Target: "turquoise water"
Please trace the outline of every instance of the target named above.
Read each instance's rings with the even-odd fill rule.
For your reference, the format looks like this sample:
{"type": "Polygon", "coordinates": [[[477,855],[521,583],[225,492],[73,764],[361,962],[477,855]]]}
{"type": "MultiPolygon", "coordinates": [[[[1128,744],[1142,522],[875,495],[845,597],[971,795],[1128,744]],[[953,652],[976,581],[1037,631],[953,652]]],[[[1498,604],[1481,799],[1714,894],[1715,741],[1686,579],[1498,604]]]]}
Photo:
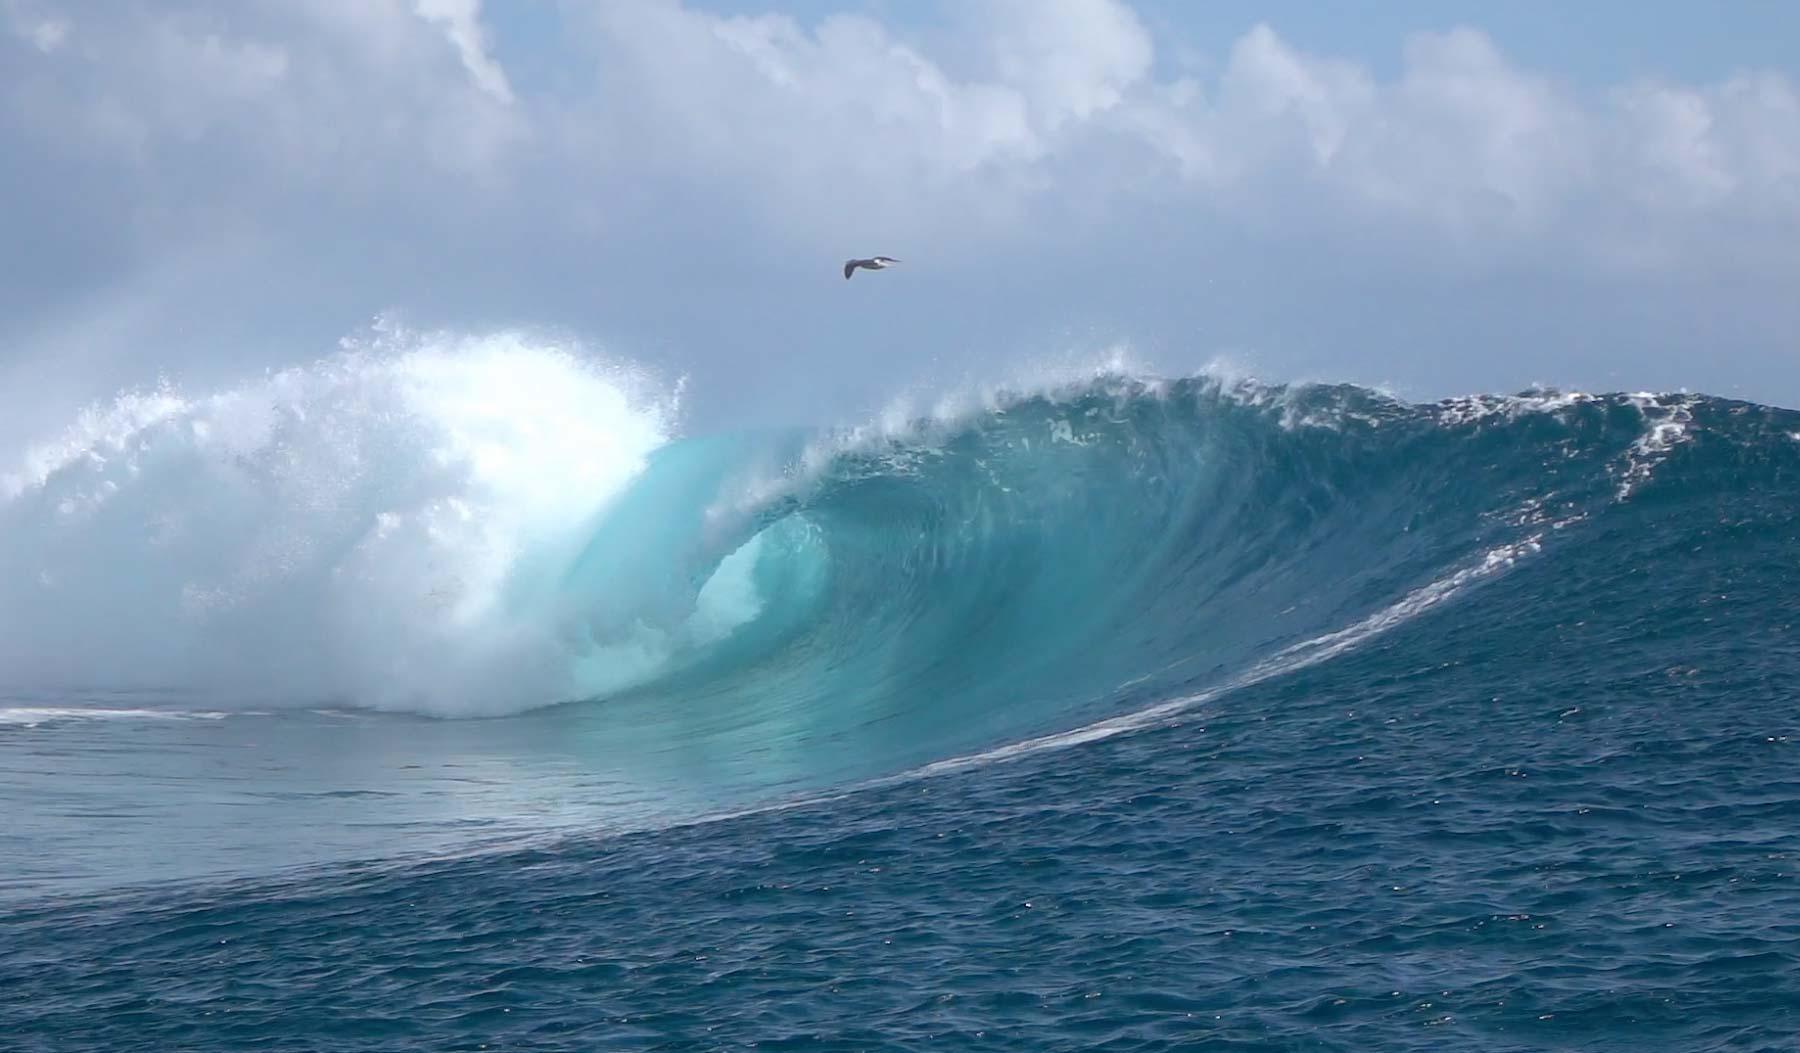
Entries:
{"type": "MultiPolygon", "coordinates": [[[[368,664],[338,636],[345,569],[410,514],[338,489],[278,588],[245,592],[227,629],[172,612],[138,622],[114,613],[84,666],[102,686],[18,686],[1,699],[0,1033],[19,1049],[711,1049],[1778,1050],[1800,1029],[1800,772],[1793,688],[1800,414],[1695,396],[1525,396],[1410,405],[1354,388],[1269,389],[1115,376],[847,434],[802,433],[651,441],[605,500],[549,529],[536,519],[480,610],[395,639],[408,664],[368,664]],[[254,654],[273,624],[328,669],[233,681],[223,662],[178,689],[172,662],[148,688],[108,655],[225,645],[254,654]],[[470,672],[432,693],[399,690],[446,666],[470,672]]],[[[191,406],[142,430],[131,479],[71,461],[9,499],[10,524],[40,530],[75,494],[105,493],[110,502],[59,536],[126,547],[167,478],[209,495],[223,470],[194,444],[191,406]]],[[[214,571],[209,552],[266,551],[267,525],[246,515],[179,557],[186,584],[214,571]]],[[[279,491],[291,461],[292,441],[234,449],[232,486],[279,491]]],[[[384,578],[350,608],[379,607],[418,582],[384,578]]],[[[12,554],[16,582],[71,579],[12,554]]]]}

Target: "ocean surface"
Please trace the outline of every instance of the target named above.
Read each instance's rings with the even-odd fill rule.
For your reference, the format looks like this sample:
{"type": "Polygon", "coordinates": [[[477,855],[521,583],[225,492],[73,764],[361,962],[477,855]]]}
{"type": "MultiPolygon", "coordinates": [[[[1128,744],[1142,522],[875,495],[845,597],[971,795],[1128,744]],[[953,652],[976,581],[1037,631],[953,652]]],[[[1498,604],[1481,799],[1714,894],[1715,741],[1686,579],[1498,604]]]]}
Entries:
{"type": "Polygon", "coordinates": [[[1414,404],[1362,389],[1096,372],[906,405],[852,427],[685,434],[677,384],[513,336],[381,340],[222,392],[131,392],[0,466],[0,1049],[244,1051],[645,1050],[1793,1051],[1800,1037],[1800,413],[1697,395],[1529,393],[1414,404]]]}

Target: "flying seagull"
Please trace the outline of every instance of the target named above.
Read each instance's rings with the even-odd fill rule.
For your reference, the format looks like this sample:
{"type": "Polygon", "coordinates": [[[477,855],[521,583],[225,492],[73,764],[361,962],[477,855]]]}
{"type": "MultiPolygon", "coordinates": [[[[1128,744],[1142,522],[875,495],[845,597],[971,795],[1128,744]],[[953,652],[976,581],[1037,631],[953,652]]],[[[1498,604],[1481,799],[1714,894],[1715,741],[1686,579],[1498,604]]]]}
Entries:
{"type": "Polygon", "coordinates": [[[850,279],[854,271],[858,269],[880,270],[902,261],[881,255],[866,259],[854,259],[846,261],[843,272],[846,280],[850,279]]]}

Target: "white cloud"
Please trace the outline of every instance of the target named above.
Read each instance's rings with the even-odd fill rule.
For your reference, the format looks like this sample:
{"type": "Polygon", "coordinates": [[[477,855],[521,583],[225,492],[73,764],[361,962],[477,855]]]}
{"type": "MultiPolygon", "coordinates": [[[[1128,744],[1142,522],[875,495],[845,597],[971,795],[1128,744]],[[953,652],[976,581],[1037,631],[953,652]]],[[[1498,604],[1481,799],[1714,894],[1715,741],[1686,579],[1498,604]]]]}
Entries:
{"type": "Polygon", "coordinates": [[[60,48],[68,38],[72,25],[69,19],[45,14],[39,6],[29,0],[0,0],[0,17],[11,34],[42,53],[48,54],[60,48]]]}
{"type": "Polygon", "coordinates": [[[187,151],[198,141],[231,157],[233,190],[251,189],[249,179],[278,186],[331,184],[359,191],[415,173],[421,163],[466,176],[484,176],[522,129],[505,111],[509,93],[504,76],[484,55],[474,4],[422,0],[420,14],[398,0],[346,4],[317,0],[291,4],[260,0],[230,4],[195,1],[155,5],[125,1],[103,7],[80,6],[79,47],[63,46],[39,61],[0,72],[0,92],[13,116],[14,127],[0,129],[12,141],[26,133],[39,139],[39,147],[74,154],[109,154],[191,185],[187,151]]]}
{"type": "MultiPolygon", "coordinates": [[[[572,187],[585,179],[627,181],[676,173],[683,193],[710,193],[801,237],[867,216],[994,237],[1061,209],[1058,194],[1076,187],[1090,210],[1112,193],[1151,194],[1200,223],[1223,217],[1277,228],[1364,221],[1404,224],[1404,236],[1466,249],[1485,240],[1505,255],[1526,247],[1618,261],[1645,231],[1693,250],[1713,217],[1753,214],[1791,234],[1799,211],[1800,112],[1793,83],[1777,73],[1745,74],[1712,86],[1634,83],[1592,99],[1511,63],[1477,30],[1420,35],[1407,42],[1401,76],[1383,83],[1357,62],[1303,53],[1263,26],[1234,43],[1215,81],[1155,79],[1156,43],[1130,9],[1116,0],[993,0],[965,20],[987,43],[956,72],[878,21],[844,14],[808,26],[786,16],[721,16],[664,0],[568,8],[564,28],[572,57],[592,70],[592,91],[520,97],[491,51],[478,0],[226,5],[193,0],[171,8],[124,4],[91,18],[80,51],[51,56],[56,72],[4,78],[23,123],[77,151],[109,142],[140,163],[177,171],[179,144],[200,141],[261,164],[267,181],[412,194],[419,164],[537,196],[526,170],[560,169],[572,187]]],[[[14,31],[55,51],[70,31],[68,19],[7,0],[14,31]]]]}
{"type": "Polygon", "coordinates": [[[916,220],[960,197],[959,221],[1009,206],[1013,180],[1026,175],[1050,150],[1022,92],[1003,83],[960,82],[871,19],[855,16],[830,17],[809,30],[787,16],[717,17],[667,3],[602,5],[594,13],[588,55],[604,73],[602,96],[581,101],[582,119],[618,128],[612,155],[579,159],[611,168],[661,163],[728,195],[760,200],[786,226],[802,215],[836,225],[857,214],[887,214],[916,220]]]}
{"type": "Polygon", "coordinates": [[[1076,186],[1090,209],[1093,193],[1153,193],[1194,222],[1252,222],[1281,232],[1385,223],[1396,237],[1462,257],[1531,258],[1601,268],[1667,266],[1674,256],[1637,251],[1646,236],[1727,261],[1742,230],[1713,240],[1712,220],[1748,209],[1776,224],[1769,233],[1794,232],[1794,87],[1780,74],[1762,73],[1703,88],[1633,84],[1594,98],[1510,62],[1486,35],[1471,29],[1417,35],[1405,43],[1403,72],[1385,83],[1355,61],[1302,53],[1265,26],[1235,42],[1216,81],[1154,79],[1154,42],[1128,7],[1110,0],[1034,4],[997,0],[969,22],[985,32],[987,63],[956,74],[873,20],[841,16],[808,28],[785,16],[726,17],[670,3],[604,5],[583,42],[592,61],[612,73],[608,98],[591,100],[603,120],[626,99],[639,119],[623,140],[674,167],[712,172],[719,183],[754,186],[755,205],[780,227],[841,226],[850,215],[883,214],[956,230],[1033,223],[1062,207],[1057,192],[1076,186]]]}
{"type": "MultiPolygon", "coordinates": [[[[1674,287],[1800,280],[1800,95],[1787,75],[1747,70],[1712,83],[1635,82],[1589,92],[1514,62],[1477,29],[1420,34],[1406,41],[1398,73],[1380,76],[1357,58],[1306,53],[1266,25],[1228,42],[1158,38],[1119,0],[996,0],[952,7],[953,34],[859,16],[726,15],[676,0],[546,4],[529,13],[552,24],[513,39],[520,15],[471,0],[124,0],[104,5],[0,0],[0,147],[9,159],[0,223],[34,247],[0,272],[0,341],[19,342],[103,302],[127,302],[187,319],[287,290],[313,314],[393,306],[420,312],[487,310],[514,320],[591,323],[667,292],[673,274],[703,293],[728,294],[752,278],[729,262],[749,253],[796,259],[917,246],[944,260],[979,261],[1028,244],[1033,267],[1078,269],[1102,244],[1147,280],[1230,235],[1253,267],[1276,255],[1354,260],[1359,272],[1556,275],[1674,287]]],[[[1792,309],[1768,300],[1751,306],[1766,335],[1792,320],[1792,309]]],[[[1042,293],[1052,308],[1084,295],[1074,286],[1042,293]]]]}
{"type": "Polygon", "coordinates": [[[999,80],[1018,89],[1029,103],[1034,119],[1051,134],[1068,124],[1087,121],[1116,108],[1148,76],[1153,58],[1153,42],[1133,11],[1114,0],[998,0],[985,11],[999,80]]]}
{"type": "Polygon", "coordinates": [[[56,50],[66,38],[71,24],[64,20],[52,19],[40,21],[30,27],[29,37],[34,46],[46,53],[56,50]]]}
{"type": "Polygon", "coordinates": [[[1627,187],[1650,207],[1697,210],[1738,202],[1765,206],[1778,213],[1800,208],[1800,97],[1791,81],[1775,74],[1747,74],[1734,77],[1721,84],[1701,88],[1645,82],[1625,86],[1614,94],[1612,104],[1621,121],[1617,132],[1629,164],[1645,178],[1627,187]]]}
{"type": "Polygon", "coordinates": [[[479,87],[498,101],[509,104],[512,100],[512,92],[504,71],[488,53],[485,33],[480,22],[480,0],[415,0],[414,9],[421,17],[441,25],[446,35],[457,51],[464,67],[479,87]]]}

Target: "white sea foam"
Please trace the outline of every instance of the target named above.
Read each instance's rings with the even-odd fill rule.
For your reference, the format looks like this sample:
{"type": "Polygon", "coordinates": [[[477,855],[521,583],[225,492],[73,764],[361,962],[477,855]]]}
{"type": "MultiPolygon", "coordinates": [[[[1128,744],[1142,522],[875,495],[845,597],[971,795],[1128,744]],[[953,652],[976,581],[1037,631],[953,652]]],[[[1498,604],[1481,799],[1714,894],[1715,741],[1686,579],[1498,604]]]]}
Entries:
{"type": "Polygon", "coordinates": [[[1645,431],[1634,443],[1614,472],[1619,481],[1616,497],[1621,501],[1626,500],[1651,477],[1656,467],[1662,463],[1676,446],[1688,441],[1694,400],[1691,396],[1661,396],[1645,393],[1628,396],[1645,417],[1645,431]]]}
{"type": "Polygon", "coordinates": [[[222,719],[232,714],[225,711],[192,711],[139,708],[70,707],[42,706],[0,706],[0,727],[19,727],[30,728],[62,723],[124,721],[135,722],[160,721],[209,720],[222,719]]]}
{"type": "Polygon", "coordinates": [[[535,579],[584,538],[594,517],[674,432],[674,397],[641,374],[571,348],[511,334],[457,336],[382,329],[331,357],[216,393],[191,395],[167,386],[91,408],[61,435],[27,449],[0,483],[0,676],[13,682],[176,683],[290,697],[452,714],[517,709],[561,700],[580,690],[558,610],[534,597],[535,579]]]}

